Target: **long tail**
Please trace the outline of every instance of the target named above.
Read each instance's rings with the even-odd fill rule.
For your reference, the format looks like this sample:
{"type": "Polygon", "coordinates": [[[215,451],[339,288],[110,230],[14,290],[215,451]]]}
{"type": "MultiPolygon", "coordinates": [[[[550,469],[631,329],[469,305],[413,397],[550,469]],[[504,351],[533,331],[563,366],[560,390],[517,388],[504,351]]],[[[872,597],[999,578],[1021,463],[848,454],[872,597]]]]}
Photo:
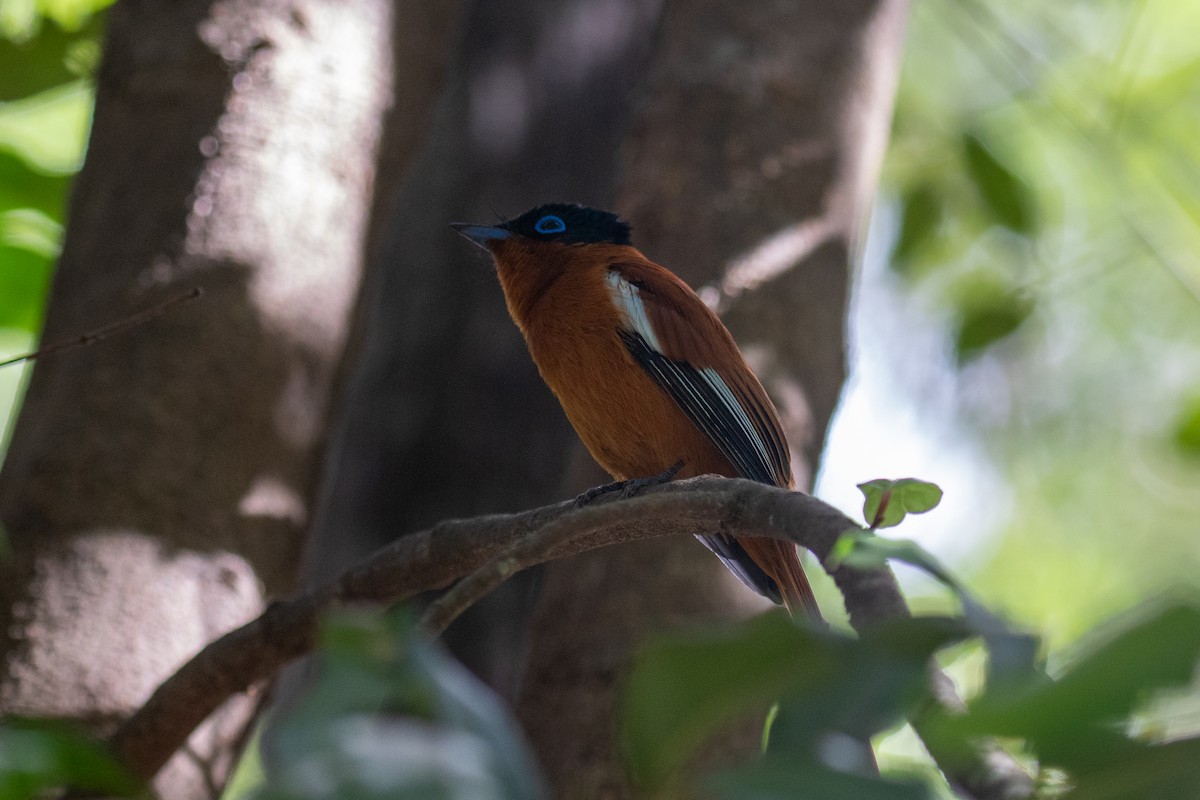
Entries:
{"type": "Polygon", "coordinates": [[[796,548],[792,543],[766,537],[739,537],[737,541],[751,558],[778,586],[783,603],[793,617],[802,610],[809,619],[819,622],[823,619],[813,591],[801,564],[796,548]]]}

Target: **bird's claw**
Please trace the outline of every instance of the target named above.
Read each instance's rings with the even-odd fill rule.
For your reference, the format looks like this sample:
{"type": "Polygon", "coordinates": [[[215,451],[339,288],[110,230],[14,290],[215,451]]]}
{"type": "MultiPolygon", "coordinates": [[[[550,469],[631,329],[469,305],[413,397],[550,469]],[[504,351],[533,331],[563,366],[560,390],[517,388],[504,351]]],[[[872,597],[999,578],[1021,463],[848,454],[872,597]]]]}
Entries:
{"type": "Polygon", "coordinates": [[[615,481],[592,487],[575,497],[574,504],[575,508],[581,508],[589,504],[599,497],[616,491],[623,490],[628,481],[615,481]]]}
{"type": "Polygon", "coordinates": [[[590,488],[575,498],[575,507],[580,508],[589,504],[599,497],[619,491],[623,500],[633,496],[645,488],[668,482],[683,468],[683,460],[679,460],[669,468],[656,475],[611,482],[590,488]]]}

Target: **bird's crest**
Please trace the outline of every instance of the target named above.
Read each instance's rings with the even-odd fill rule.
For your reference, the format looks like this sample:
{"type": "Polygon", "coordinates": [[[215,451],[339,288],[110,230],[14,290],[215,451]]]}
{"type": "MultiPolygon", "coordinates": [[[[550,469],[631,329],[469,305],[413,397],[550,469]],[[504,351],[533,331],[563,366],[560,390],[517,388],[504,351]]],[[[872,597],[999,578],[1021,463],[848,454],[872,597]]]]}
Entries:
{"type": "Polygon", "coordinates": [[[571,244],[592,243],[630,244],[630,225],[615,214],[575,204],[554,203],[539,206],[503,223],[499,227],[518,235],[533,239],[571,244]]]}

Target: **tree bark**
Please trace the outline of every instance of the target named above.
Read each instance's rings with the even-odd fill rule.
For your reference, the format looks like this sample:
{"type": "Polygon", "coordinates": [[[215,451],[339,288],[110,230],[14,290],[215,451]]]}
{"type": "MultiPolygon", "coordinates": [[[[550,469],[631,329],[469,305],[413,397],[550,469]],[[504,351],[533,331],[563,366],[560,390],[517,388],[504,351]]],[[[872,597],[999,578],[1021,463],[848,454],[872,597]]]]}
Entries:
{"type": "MultiPolygon", "coordinates": [[[[649,77],[640,92],[631,133],[625,141],[617,208],[632,221],[634,245],[687,280],[720,312],[779,407],[789,436],[798,486],[810,484],[845,374],[844,337],[847,294],[857,234],[874,190],[877,168],[886,143],[907,8],[906,0],[827,0],[820,2],[681,0],[668,4],[649,77]]],[[[626,780],[615,736],[619,686],[637,644],[650,632],[709,619],[742,615],[761,607],[700,545],[687,541],[660,539],[605,549],[551,565],[536,623],[531,671],[519,710],[559,798],[623,798],[637,795],[626,780]]],[[[733,751],[752,752],[758,730],[735,731],[709,754],[708,767],[733,751]]]]}
{"type": "MultiPolygon", "coordinates": [[[[6,712],[81,721],[102,732],[142,703],[151,690],[204,643],[258,613],[265,597],[292,585],[312,504],[329,402],[358,286],[381,116],[390,97],[391,9],[385,0],[127,2],[111,9],[87,161],[75,184],[64,248],[52,286],[43,342],[69,338],[199,285],[204,299],[94,345],[49,358],[36,366],[0,478],[0,513],[15,554],[2,564],[0,705],[6,712]]],[[[217,796],[254,702],[241,695],[203,726],[160,776],[156,788],[172,799],[217,796]]]]}

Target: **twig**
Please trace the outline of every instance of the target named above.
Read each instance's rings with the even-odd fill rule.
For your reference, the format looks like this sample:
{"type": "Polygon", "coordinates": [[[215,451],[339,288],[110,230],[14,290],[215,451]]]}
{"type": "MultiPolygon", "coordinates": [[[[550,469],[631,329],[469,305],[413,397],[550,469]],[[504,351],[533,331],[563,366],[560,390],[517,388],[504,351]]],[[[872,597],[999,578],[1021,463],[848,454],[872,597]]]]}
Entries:
{"type": "Polygon", "coordinates": [[[90,345],[122,331],[143,324],[164,314],[175,306],[199,299],[203,294],[201,287],[194,287],[187,292],[167,299],[149,308],[71,339],[61,341],[35,351],[0,361],[0,368],[24,361],[37,359],[65,351],[90,345]]]}
{"type": "MultiPolygon", "coordinates": [[[[828,570],[828,556],[841,534],[857,526],[839,511],[810,496],[744,480],[705,476],[649,488],[631,499],[605,498],[579,510],[572,501],[514,514],[445,521],[429,529],[404,536],[358,563],[333,583],[295,599],[274,603],[257,619],[211,643],[159,687],[143,707],[126,720],[109,741],[115,754],[134,774],[149,780],[206,717],[232,695],[274,675],[286,662],[314,649],[320,615],[337,604],[392,603],[464,578],[428,610],[426,627],[438,631],[462,610],[521,568],[608,545],[667,535],[725,532],[734,535],[764,536],[797,542],[815,553],[828,570]]],[[[930,751],[953,783],[978,800],[1007,800],[1028,795],[1020,781],[1029,779],[1004,752],[971,747],[956,748],[943,763],[932,740],[930,751]]],[[[864,570],[842,567],[831,570],[856,630],[886,619],[908,616],[908,610],[890,569],[864,570]]],[[[957,699],[943,674],[935,673],[935,703],[952,707],[957,699]]]]}

